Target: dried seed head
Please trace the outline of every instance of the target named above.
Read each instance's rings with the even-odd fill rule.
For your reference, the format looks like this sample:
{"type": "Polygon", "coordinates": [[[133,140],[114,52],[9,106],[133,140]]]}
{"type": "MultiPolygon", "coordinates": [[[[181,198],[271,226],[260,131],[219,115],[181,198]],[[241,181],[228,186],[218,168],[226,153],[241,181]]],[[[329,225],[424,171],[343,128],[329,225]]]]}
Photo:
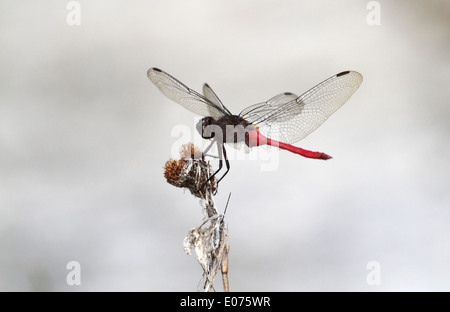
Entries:
{"type": "Polygon", "coordinates": [[[210,180],[207,185],[205,183],[211,175],[209,163],[205,162],[202,156],[202,152],[191,143],[184,145],[180,154],[183,158],[179,160],[175,160],[171,159],[164,164],[164,175],[168,183],[180,188],[187,188],[195,196],[201,198],[205,197],[206,192],[210,191],[215,193],[217,187],[215,178],[210,180]]]}
{"type": "Polygon", "coordinates": [[[202,151],[192,143],[191,142],[187,144],[185,144],[183,145],[181,150],[180,153],[181,158],[185,160],[192,159],[201,159],[202,157],[202,151]]]}
{"type": "Polygon", "coordinates": [[[169,183],[172,182],[178,181],[180,178],[182,170],[185,165],[185,161],[183,159],[179,160],[175,160],[171,159],[165,163],[164,168],[164,176],[169,183]]]}

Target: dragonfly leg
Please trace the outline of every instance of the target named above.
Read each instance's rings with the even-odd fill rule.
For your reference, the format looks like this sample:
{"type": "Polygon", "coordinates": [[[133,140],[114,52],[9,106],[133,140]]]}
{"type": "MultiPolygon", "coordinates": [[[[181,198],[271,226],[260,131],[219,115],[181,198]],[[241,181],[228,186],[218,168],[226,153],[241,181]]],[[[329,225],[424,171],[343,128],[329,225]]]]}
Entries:
{"type": "Polygon", "coordinates": [[[222,145],[223,151],[223,153],[227,169],[225,173],[217,182],[217,184],[226,176],[230,169],[230,165],[229,161],[227,157],[226,150],[224,145],[222,145]]]}
{"type": "MultiPolygon", "coordinates": [[[[221,145],[218,141],[217,143],[218,144],[219,158],[219,166],[218,170],[213,173],[203,184],[200,189],[204,189],[202,188],[222,169],[223,165],[223,153],[222,155],[224,148],[222,143],[221,145]]],[[[212,145],[211,143],[211,145],[205,150],[209,150],[212,145]]],[[[228,160],[226,160],[227,165],[227,169],[229,165],[228,163],[228,160]]]]}

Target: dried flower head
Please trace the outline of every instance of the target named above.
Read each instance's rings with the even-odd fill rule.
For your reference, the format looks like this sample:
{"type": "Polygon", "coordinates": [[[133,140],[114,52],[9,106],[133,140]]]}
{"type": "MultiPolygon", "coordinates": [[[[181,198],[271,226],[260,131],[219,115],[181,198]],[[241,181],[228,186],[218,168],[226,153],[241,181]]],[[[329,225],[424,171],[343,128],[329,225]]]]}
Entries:
{"type": "Polygon", "coordinates": [[[205,162],[202,158],[202,152],[191,143],[183,145],[180,155],[183,159],[177,160],[171,159],[164,164],[164,175],[168,183],[169,183],[177,187],[189,189],[192,194],[197,197],[203,198],[208,190],[215,192],[216,190],[216,186],[215,179],[211,179],[205,186],[205,183],[211,175],[209,163],[205,162]]]}
{"type": "Polygon", "coordinates": [[[190,141],[188,144],[184,144],[181,149],[180,154],[181,158],[185,160],[192,159],[202,159],[202,151],[192,143],[190,141]]]}
{"type": "Polygon", "coordinates": [[[173,181],[178,181],[180,178],[181,172],[186,163],[183,159],[179,160],[170,159],[165,163],[164,168],[164,176],[168,182],[173,181]]]}

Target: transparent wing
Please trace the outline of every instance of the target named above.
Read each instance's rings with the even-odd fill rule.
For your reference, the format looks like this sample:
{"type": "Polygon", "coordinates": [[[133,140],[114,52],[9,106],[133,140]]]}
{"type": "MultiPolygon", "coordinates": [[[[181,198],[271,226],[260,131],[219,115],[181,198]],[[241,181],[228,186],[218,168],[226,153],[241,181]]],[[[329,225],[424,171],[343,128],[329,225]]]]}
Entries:
{"type": "Polygon", "coordinates": [[[256,118],[259,116],[261,117],[277,108],[298,98],[298,96],[294,94],[289,92],[285,92],[277,95],[265,102],[255,104],[244,109],[240,114],[240,116],[251,118],[256,118]]]}
{"type": "Polygon", "coordinates": [[[155,84],[162,93],[172,100],[180,104],[190,111],[203,116],[210,116],[217,118],[228,113],[222,109],[222,108],[205,97],[204,96],[189,88],[175,78],[163,71],[157,68],[150,68],[147,73],[148,78],[155,84]]]}
{"type": "Polygon", "coordinates": [[[361,84],[363,80],[362,75],[357,72],[351,71],[347,71],[338,74],[331,77],[304,93],[300,96],[290,100],[288,94],[284,93],[286,96],[282,98],[281,94],[264,103],[257,104],[244,109],[240,114],[240,116],[258,126],[260,132],[267,137],[286,143],[291,144],[304,138],[315,130],[351,97],[361,84]]]}
{"type": "MultiPolygon", "coordinates": [[[[203,86],[203,94],[205,97],[206,98],[214,104],[219,107],[224,111],[230,115],[232,115],[230,111],[226,108],[219,98],[209,85],[206,82],[203,86]]],[[[222,116],[223,114],[219,116],[214,116],[214,111],[211,111],[211,116],[217,119],[218,118],[222,116]]]]}

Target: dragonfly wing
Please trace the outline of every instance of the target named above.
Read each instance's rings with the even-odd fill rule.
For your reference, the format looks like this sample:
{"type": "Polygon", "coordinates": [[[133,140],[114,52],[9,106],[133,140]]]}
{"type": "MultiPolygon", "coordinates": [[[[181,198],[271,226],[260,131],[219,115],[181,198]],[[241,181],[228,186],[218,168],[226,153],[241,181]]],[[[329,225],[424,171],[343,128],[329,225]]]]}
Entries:
{"type": "Polygon", "coordinates": [[[269,105],[270,101],[254,105],[244,110],[241,116],[258,127],[259,131],[266,136],[279,141],[290,144],[294,143],[304,138],[316,129],[349,99],[362,83],[363,79],[361,74],[353,71],[346,71],[333,76],[322,82],[298,97],[288,102],[276,101],[269,105]]]}
{"type": "MultiPolygon", "coordinates": [[[[230,111],[226,108],[219,98],[209,85],[206,82],[203,86],[203,93],[204,97],[214,104],[218,107],[219,107],[224,111],[230,115],[232,115],[230,111]]],[[[220,116],[215,116],[214,114],[214,110],[211,111],[211,116],[217,119],[223,116],[223,112],[220,116]]]]}
{"type": "Polygon", "coordinates": [[[222,116],[227,113],[222,108],[205,97],[204,96],[189,88],[175,78],[163,71],[157,68],[150,68],[147,73],[148,77],[164,95],[183,106],[190,111],[203,116],[212,116],[215,118],[222,116]]]}
{"type": "Polygon", "coordinates": [[[289,102],[299,97],[295,94],[290,92],[284,92],[273,97],[266,102],[267,105],[272,106],[277,106],[282,105],[289,102]]]}
{"type": "Polygon", "coordinates": [[[277,95],[268,100],[268,101],[252,105],[243,110],[240,114],[244,118],[249,121],[253,120],[255,121],[263,117],[270,112],[275,110],[279,107],[294,100],[298,98],[297,95],[289,92],[285,92],[277,95]]]}

